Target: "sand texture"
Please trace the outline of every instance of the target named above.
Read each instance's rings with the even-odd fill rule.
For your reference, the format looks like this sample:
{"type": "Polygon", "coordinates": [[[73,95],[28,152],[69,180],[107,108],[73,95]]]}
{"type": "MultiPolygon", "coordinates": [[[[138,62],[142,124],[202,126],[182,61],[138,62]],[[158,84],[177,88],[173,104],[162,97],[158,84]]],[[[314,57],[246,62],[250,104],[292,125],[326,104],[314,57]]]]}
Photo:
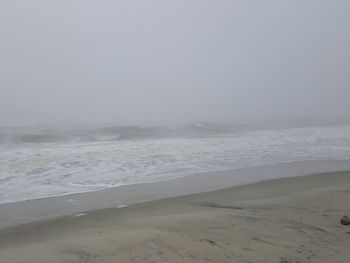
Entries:
{"type": "Polygon", "coordinates": [[[340,218],[344,215],[350,215],[350,172],[338,172],[300,177],[273,180],[211,192],[172,198],[121,208],[103,209],[73,216],[68,216],[0,229],[0,263],[83,262],[203,262],[254,262],[258,263],[335,262],[350,263],[350,226],[340,225],[340,218]]]}

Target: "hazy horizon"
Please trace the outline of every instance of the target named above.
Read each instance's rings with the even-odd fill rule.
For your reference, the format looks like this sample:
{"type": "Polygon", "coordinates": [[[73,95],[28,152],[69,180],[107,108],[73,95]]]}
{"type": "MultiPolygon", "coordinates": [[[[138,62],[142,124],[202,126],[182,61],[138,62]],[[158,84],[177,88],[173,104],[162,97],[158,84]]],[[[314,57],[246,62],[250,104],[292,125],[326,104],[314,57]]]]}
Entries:
{"type": "Polygon", "coordinates": [[[143,1],[52,1],[36,0],[32,1],[4,0],[0,6],[0,126],[9,126],[59,124],[134,124],[149,125],[196,122],[238,123],[270,122],[303,119],[325,120],[340,119],[350,120],[350,30],[349,1],[344,0],[332,1],[320,0],[300,1],[265,1],[221,0],[163,1],[159,0],[143,1]]]}

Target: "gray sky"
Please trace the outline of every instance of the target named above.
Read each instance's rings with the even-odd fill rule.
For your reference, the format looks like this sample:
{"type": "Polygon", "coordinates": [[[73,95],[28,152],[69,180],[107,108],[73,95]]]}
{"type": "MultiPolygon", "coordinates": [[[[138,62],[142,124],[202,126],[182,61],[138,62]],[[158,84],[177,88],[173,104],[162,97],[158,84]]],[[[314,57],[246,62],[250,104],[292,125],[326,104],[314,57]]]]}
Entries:
{"type": "Polygon", "coordinates": [[[2,0],[0,4],[0,125],[15,125],[56,122],[162,123],[200,121],[233,122],[302,118],[306,117],[325,118],[350,115],[350,0],[255,0],[175,0],[130,0],[89,0],[2,0]]]}

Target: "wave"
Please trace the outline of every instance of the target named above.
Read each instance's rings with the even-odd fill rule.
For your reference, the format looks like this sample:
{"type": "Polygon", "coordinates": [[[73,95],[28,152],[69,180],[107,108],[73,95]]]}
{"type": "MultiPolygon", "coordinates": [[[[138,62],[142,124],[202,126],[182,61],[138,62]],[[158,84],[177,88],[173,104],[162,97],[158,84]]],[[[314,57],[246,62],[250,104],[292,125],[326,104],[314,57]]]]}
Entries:
{"type": "Polygon", "coordinates": [[[64,135],[54,134],[1,134],[0,137],[0,143],[3,144],[23,144],[28,143],[32,144],[47,143],[55,143],[76,142],[91,142],[96,140],[93,136],[85,137],[87,136],[80,137],[76,137],[64,135]]]}
{"type": "MultiPolygon", "coordinates": [[[[199,172],[236,169],[296,161],[321,160],[344,160],[350,159],[350,126],[340,126],[336,127],[305,128],[240,132],[231,135],[215,136],[199,138],[176,138],[156,140],[124,140],[114,135],[122,132],[120,128],[109,128],[104,132],[94,130],[94,139],[84,137],[84,132],[78,131],[61,133],[50,131],[43,132],[37,136],[17,136],[23,140],[37,143],[21,146],[1,147],[0,176],[0,203],[38,198],[99,190],[115,186],[126,185],[167,180],[199,172]],[[106,143],[37,144],[38,141],[71,140],[77,140],[77,138],[90,140],[115,141],[106,143]],[[47,134],[60,136],[47,136],[47,134]]],[[[133,134],[137,136],[144,134],[156,134],[147,129],[139,128],[134,129],[130,128],[124,128],[126,134],[133,134]]],[[[186,129],[165,128],[177,132],[182,132],[186,129]]],[[[194,130],[198,129],[203,131],[199,124],[194,130]]],[[[85,135],[93,133],[87,130],[85,135]]]]}
{"type": "Polygon", "coordinates": [[[162,126],[150,127],[126,126],[119,126],[107,127],[96,129],[87,129],[67,130],[63,131],[59,130],[40,130],[13,128],[0,129],[0,144],[23,144],[28,143],[32,144],[49,143],[70,143],[93,142],[104,142],[120,140],[150,139],[185,137],[199,137],[225,133],[230,133],[249,129],[249,127],[242,125],[224,125],[200,123],[195,123],[186,125],[171,127],[162,126]]]}

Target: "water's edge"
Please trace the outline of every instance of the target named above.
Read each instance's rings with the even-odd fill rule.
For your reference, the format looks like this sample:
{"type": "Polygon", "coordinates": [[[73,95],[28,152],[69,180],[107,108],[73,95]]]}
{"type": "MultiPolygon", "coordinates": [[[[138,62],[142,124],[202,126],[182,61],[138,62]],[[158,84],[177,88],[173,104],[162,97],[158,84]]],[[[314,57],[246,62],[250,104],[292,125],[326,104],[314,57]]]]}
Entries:
{"type": "Polygon", "coordinates": [[[211,171],[237,169],[256,166],[262,166],[293,161],[324,160],[339,160],[350,159],[350,126],[334,126],[334,127],[300,128],[281,130],[249,131],[238,133],[215,135],[207,137],[150,139],[140,140],[128,140],[93,143],[59,143],[55,144],[39,143],[12,145],[0,144],[0,203],[8,203],[47,197],[62,196],[77,193],[98,191],[113,187],[167,180],[196,173],[211,171]]]}
{"type": "Polygon", "coordinates": [[[224,171],[199,173],[171,180],[151,183],[129,185],[106,189],[100,191],[72,194],[64,196],[50,197],[12,203],[0,204],[0,227],[16,225],[66,215],[74,215],[82,212],[106,208],[118,208],[137,203],[190,194],[213,191],[239,185],[247,184],[272,179],[307,175],[320,173],[346,171],[350,169],[350,160],[311,161],[294,162],[224,171]]]}

